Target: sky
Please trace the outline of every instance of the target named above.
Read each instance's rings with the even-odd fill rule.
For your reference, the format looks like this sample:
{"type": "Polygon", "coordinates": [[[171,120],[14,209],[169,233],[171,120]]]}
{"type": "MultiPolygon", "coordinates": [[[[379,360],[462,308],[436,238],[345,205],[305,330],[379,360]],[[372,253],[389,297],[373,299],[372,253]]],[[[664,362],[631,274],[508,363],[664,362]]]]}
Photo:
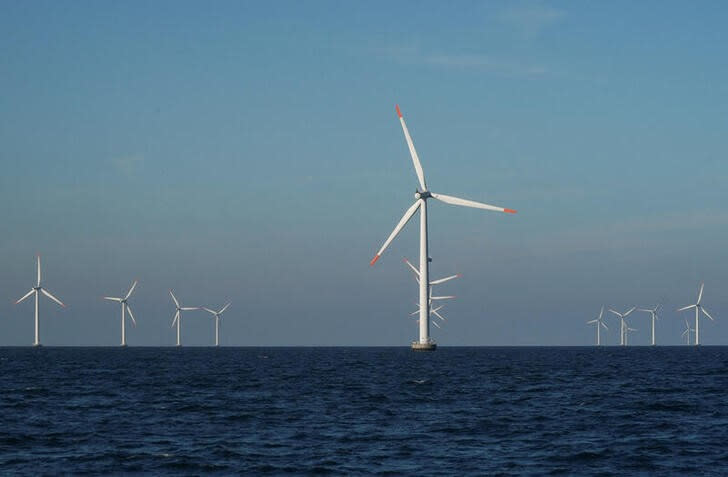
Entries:
{"type": "MultiPolygon", "coordinates": [[[[438,290],[458,297],[444,307],[447,322],[431,333],[440,345],[587,345],[595,342],[594,328],[586,324],[604,305],[620,309],[664,303],[657,343],[679,344],[684,321],[675,308],[693,303],[701,280],[706,282],[704,304],[717,321],[701,321],[701,343],[728,344],[728,211],[724,210],[728,197],[728,64],[726,60],[728,5],[723,2],[543,2],[537,1],[447,2],[48,2],[7,2],[0,17],[0,219],[0,345],[29,345],[33,337],[32,301],[12,304],[33,286],[35,254],[42,254],[45,287],[69,305],[64,309],[41,299],[41,341],[48,345],[116,345],[120,339],[120,308],[100,297],[121,295],[136,278],[140,284],[130,301],[139,325],[126,333],[130,345],[174,345],[172,288],[185,306],[231,307],[222,317],[221,344],[238,346],[311,345],[407,346],[418,334],[411,317],[418,288],[401,258],[418,258],[418,224],[414,219],[372,268],[369,262],[413,199],[417,181],[394,106],[400,104],[432,190],[518,210],[516,216],[429,203],[431,276],[463,275],[438,290]]],[[[214,320],[202,311],[183,315],[182,344],[204,346],[214,342],[214,320]]],[[[633,344],[649,343],[649,314],[632,315],[633,344]]],[[[606,342],[618,342],[618,321],[609,316],[606,342]]]]}

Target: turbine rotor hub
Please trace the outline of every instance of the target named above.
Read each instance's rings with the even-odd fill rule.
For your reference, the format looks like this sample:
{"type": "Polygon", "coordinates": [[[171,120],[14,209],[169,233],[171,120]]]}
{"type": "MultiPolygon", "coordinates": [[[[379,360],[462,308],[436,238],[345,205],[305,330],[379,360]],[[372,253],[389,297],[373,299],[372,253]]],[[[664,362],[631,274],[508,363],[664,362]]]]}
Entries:
{"type": "Polygon", "coordinates": [[[415,198],[417,199],[421,199],[425,200],[433,196],[431,194],[429,191],[422,191],[424,192],[417,191],[415,194],[415,198]]]}

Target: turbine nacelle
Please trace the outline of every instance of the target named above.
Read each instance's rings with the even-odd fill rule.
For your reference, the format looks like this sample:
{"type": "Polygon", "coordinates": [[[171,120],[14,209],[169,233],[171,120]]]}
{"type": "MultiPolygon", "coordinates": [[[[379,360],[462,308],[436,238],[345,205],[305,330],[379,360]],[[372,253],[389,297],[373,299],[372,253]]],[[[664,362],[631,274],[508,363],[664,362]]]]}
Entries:
{"type": "Polygon", "coordinates": [[[432,195],[429,191],[425,191],[421,192],[420,191],[416,191],[414,195],[415,199],[417,199],[417,200],[421,199],[425,200],[431,197],[432,197],[432,195]]]}

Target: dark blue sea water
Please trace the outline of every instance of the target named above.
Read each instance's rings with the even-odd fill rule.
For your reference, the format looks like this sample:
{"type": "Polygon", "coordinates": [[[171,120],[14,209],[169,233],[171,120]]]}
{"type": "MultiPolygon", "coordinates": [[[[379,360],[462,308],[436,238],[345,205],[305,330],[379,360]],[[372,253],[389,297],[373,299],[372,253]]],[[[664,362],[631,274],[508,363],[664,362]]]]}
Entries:
{"type": "Polygon", "coordinates": [[[434,353],[415,353],[406,348],[81,348],[0,348],[0,472],[4,474],[113,473],[184,474],[285,473],[465,475],[472,474],[728,474],[728,347],[683,347],[645,348],[440,348],[434,353]]]}

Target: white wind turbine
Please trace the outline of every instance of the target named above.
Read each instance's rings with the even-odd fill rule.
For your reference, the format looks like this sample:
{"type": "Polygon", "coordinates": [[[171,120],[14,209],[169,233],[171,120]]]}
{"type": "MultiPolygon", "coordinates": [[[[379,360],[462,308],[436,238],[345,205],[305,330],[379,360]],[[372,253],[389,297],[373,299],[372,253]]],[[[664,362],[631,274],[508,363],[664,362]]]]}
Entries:
{"type": "Polygon", "coordinates": [[[200,307],[181,307],[179,302],[176,298],[171,289],[170,294],[174,302],[176,307],[176,311],[171,326],[177,325],[176,346],[181,346],[180,336],[181,320],[181,311],[187,311],[198,310],[200,307]]]}
{"type": "Polygon", "coordinates": [[[681,336],[686,337],[686,344],[690,346],[690,332],[695,330],[690,328],[690,327],[689,323],[687,319],[685,319],[686,328],[684,332],[683,332],[681,336]]]}
{"type": "Polygon", "coordinates": [[[37,255],[37,284],[24,296],[15,302],[15,304],[19,304],[31,295],[34,295],[35,303],[35,337],[33,346],[41,346],[39,335],[39,293],[42,293],[49,298],[64,308],[67,306],[41,286],[41,272],[40,255],[37,255]]]}
{"type": "Polygon", "coordinates": [[[603,319],[604,306],[602,306],[598,317],[594,319],[587,322],[587,324],[592,324],[592,323],[596,324],[597,336],[597,343],[596,341],[597,346],[601,346],[600,334],[600,330],[602,327],[608,331],[608,327],[604,324],[603,319]]]}
{"type": "Polygon", "coordinates": [[[392,241],[417,211],[420,210],[420,229],[419,292],[419,341],[411,343],[414,350],[436,350],[436,345],[429,335],[430,295],[428,243],[427,210],[427,200],[432,198],[449,204],[515,214],[515,210],[497,207],[477,202],[431,192],[427,188],[424,172],[400,109],[396,106],[397,111],[418,179],[419,187],[416,191],[414,204],[406,211],[399,222],[369,264],[374,265],[392,241]]]}
{"type": "Polygon", "coordinates": [[[625,345],[629,344],[628,343],[628,338],[629,332],[633,331],[637,331],[637,329],[632,328],[628,326],[626,326],[625,329],[625,345]]]}
{"type": "MultiPolygon", "coordinates": [[[[456,274],[444,278],[435,280],[430,282],[430,287],[429,294],[430,292],[429,306],[431,307],[430,314],[435,316],[443,321],[447,321],[439,312],[445,305],[441,305],[435,308],[432,308],[432,300],[443,300],[454,299],[455,295],[447,296],[432,296],[432,285],[438,285],[460,277],[460,274],[456,274]]],[[[420,282],[419,275],[419,270],[405,258],[404,263],[413,271],[415,280],[419,283],[420,282]]],[[[419,315],[419,304],[415,304],[418,308],[415,312],[411,313],[412,316],[419,315]]],[[[434,319],[430,322],[438,328],[442,328],[434,319]]]]}
{"type": "Polygon", "coordinates": [[[654,346],[656,345],[655,336],[655,328],[656,320],[659,319],[658,315],[658,311],[661,306],[662,305],[658,305],[651,309],[647,308],[638,308],[638,312],[639,311],[650,313],[651,317],[651,345],[654,346]]]}
{"type": "Polygon", "coordinates": [[[620,345],[626,345],[626,340],[627,326],[625,320],[626,317],[634,311],[637,307],[633,307],[624,313],[620,313],[610,308],[609,311],[616,315],[620,318],[620,345]]]}
{"type": "Polygon", "coordinates": [[[215,311],[206,307],[202,307],[202,309],[213,315],[215,320],[215,346],[219,346],[219,324],[221,319],[220,315],[229,307],[231,303],[229,301],[220,311],[215,311]]]}
{"type": "Polygon", "coordinates": [[[714,322],[713,318],[701,304],[702,297],[703,293],[704,283],[701,283],[699,291],[698,298],[696,304],[686,306],[677,310],[678,311],[682,311],[690,309],[695,307],[695,345],[700,345],[699,336],[699,316],[701,312],[710,319],[714,322]]]}
{"type": "Polygon", "coordinates": [[[132,285],[128,292],[124,298],[112,297],[104,297],[105,300],[113,301],[121,303],[121,347],[127,346],[126,345],[125,318],[127,310],[134,326],[136,326],[136,322],[133,314],[131,309],[128,304],[127,301],[132,294],[138,282],[135,280],[132,285]]]}

